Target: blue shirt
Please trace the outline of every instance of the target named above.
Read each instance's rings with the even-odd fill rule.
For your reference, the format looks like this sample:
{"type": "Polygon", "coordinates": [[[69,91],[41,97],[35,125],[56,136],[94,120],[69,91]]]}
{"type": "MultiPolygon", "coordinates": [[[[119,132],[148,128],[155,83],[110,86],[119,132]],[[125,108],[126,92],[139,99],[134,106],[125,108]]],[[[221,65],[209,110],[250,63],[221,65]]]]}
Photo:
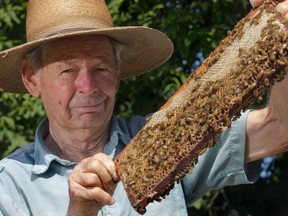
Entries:
{"type": "MultiPolygon", "coordinates": [[[[77,163],[64,160],[53,154],[46,147],[43,141],[49,132],[49,124],[46,118],[38,127],[36,131],[36,138],[34,142],[17,150],[6,158],[0,161],[0,215],[11,216],[21,216],[32,215],[39,216],[44,215],[59,216],[66,215],[69,202],[68,187],[68,177],[76,164],[77,163]]],[[[183,216],[187,215],[186,206],[205,194],[208,190],[221,188],[227,185],[234,185],[254,182],[258,178],[259,172],[259,166],[252,164],[246,167],[244,161],[246,129],[246,121],[247,113],[244,113],[240,119],[233,123],[230,129],[223,133],[219,139],[220,144],[208,150],[200,158],[192,173],[187,175],[180,183],[176,184],[174,188],[166,198],[160,202],[154,202],[148,205],[146,215],[179,215],[183,216]]],[[[112,118],[111,123],[110,139],[106,143],[104,151],[110,158],[114,158],[146,123],[145,118],[137,116],[129,120],[112,118]]],[[[119,183],[114,194],[115,204],[111,206],[104,206],[98,215],[114,216],[139,215],[133,209],[130,204],[121,182],[119,183]]]]}

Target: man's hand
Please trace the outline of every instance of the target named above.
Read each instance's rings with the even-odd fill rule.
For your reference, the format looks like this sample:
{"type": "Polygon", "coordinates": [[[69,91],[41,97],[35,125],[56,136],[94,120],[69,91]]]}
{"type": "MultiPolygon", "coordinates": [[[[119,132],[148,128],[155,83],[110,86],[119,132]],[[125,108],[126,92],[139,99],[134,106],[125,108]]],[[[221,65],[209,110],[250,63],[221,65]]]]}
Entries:
{"type": "MultiPolygon", "coordinates": [[[[282,1],[284,2],[279,3],[276,8],[278,12],[279,12],[283,14],[284,14],[285,17],[288,21],[288,0],[283,1],[283,0],[282,1]]],[[[250,0],[250,3],[253,8],[257,7],[258,6],[263,3],[263,0],[250,0]]]]}
{"type": "Polygon", "coordinates": [[[73,170],[68,180],[69,184],[69,190],[70,200],[69,207],[67,215],[71,216],[90,215],[97,215],[100,209],[105,205],[110,205],[114,204],[114,200],[112,196],[117,185],[118,177],[116,171],[114,162],[107,156],[103,153],[99,153],[89,158],[82,160],[73,170]]]}
{"type": "MultiPolygon", "coordinates": [[[[288,135],[287,131],[288,127],[288,73],[284,80],[275,84],[272,88],[269,100],[268,106],[264,109],[251,112],[248,116],[247,127],[247,139],[246,158],[246,162],[257,160],[271,155],[282,153],[288,150],[288,135]]],[[[276,7],[277,11],[283,14],[288,21],[288,0],[279,3],[276,7]]],[[[250,0],[251,5],[255,7],[259,6],[264,0],[250,0]]]]}
{"type": "Polygon", "coordinates": [[[264,109],[250,112],[248,116],[247,127],[247,139],[246,158],[246,162],[258,160],[265,157],[282,153],[288,151],[288,134],[287,132],[288,126],[288,77],[286,74],[285,80],[275,84],[272,89],[268,106],[264,109]]]}
{"type": "Polygon", "coordinates": [[[287,0],[285,1],[284,1],[278,4],[276,8],[278,12],[279,12],[283,14],[284,14],[286,20],[288,20],[288,0],[287,0]]]}

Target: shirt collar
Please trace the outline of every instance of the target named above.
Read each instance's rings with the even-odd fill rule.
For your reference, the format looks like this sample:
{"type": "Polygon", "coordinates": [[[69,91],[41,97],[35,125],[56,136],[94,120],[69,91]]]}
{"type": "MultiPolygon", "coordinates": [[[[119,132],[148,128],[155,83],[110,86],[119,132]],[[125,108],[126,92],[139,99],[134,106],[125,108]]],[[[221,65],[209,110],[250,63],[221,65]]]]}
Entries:
{"type": "MultiPolygon", "coordinates": [[[[35,135],[35,149],[34,151],[35,163],[32,169],[32,172],[39,175],[45,173],[49,168],[52,162],[55,161],[59,163],[64,166],[70,166],[74,167],[77,163],[62,159],[55,155],[50,152],[47,148],[44,143],[45,138],[49,135],[49,123],[48,118],[45,118],[39,125],[36,130],[35,135]]],[[[119,142],[119,140],[125,144],[127,144],[131,139],[128,134],[121,130],[116,118],[113,116],[111,120],[110,136],[105,145],[104,149],[104,153],[112,159],[115,157],[116,148],[119,142]]]]}
{"type": "Polygon", "coordinates": [[[48,150],[44,143],[45,138],[48,136],[49,132],[49,123],[48,118],[45,118],[39,125],[36,130],[35,137],[35,149],[34,151],[35,163],[31,171],[35,174],[42,174],[46,172],[50,166],[50,165],[54,160],[65,166],[74,166],[76,165],[75,161],[74,163],[67,160],[64,160],[55,155],[48,150]]]}

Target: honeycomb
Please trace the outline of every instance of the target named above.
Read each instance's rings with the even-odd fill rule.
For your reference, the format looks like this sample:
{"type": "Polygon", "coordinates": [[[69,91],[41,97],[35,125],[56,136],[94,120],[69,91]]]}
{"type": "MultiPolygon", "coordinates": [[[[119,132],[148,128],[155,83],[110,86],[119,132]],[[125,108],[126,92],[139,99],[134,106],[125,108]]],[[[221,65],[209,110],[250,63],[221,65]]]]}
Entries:
{"type": "Polygon", "coordinates": [[[283,79],[287,70],[288,44],[286,30],[287,25],[282,16],[275,11],[276,1],[266,0],[262,5],[238,22],[234,28],[228,32],[227,36],[219,45],[204,61],[195,73],[191,74],[183,85],[167,102],[158,112],[154,113],[148,122],[115,159],[116,167],[132,206],[141,214],[145,214],[145,207],[154,200],[159,201],[167,195],[177,181],[181,180],[187,173],[192,171],[200,155],[204,153],[206,149],[215,145],[215,139],[225,130],[230,127],[232,121],[238,118],[242,110],[246,109],[255,99],[259,99],[265,93],[269,91],[274,83],[283,79]]]}

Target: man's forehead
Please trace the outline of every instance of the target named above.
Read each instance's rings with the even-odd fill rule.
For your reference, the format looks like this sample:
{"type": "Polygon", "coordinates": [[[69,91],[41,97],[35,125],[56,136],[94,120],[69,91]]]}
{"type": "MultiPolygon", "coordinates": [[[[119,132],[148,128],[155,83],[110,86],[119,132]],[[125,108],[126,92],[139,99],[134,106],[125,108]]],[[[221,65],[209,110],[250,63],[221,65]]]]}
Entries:
{"type": "Polygon", "coordinates": [[[45,63],[49,63],[54,62],[60,60],[65,60],[73,58],[77,58],[85,56],[87,58],[94,58],[100,56],[106,57],[113,59],[114,57],[113,50],[111,42],[108,37],[104,36],[94,35],[87,36],[77,36],[59,39],[48,43],[44,46],[44,50],[43,57],[45,63]]]}

